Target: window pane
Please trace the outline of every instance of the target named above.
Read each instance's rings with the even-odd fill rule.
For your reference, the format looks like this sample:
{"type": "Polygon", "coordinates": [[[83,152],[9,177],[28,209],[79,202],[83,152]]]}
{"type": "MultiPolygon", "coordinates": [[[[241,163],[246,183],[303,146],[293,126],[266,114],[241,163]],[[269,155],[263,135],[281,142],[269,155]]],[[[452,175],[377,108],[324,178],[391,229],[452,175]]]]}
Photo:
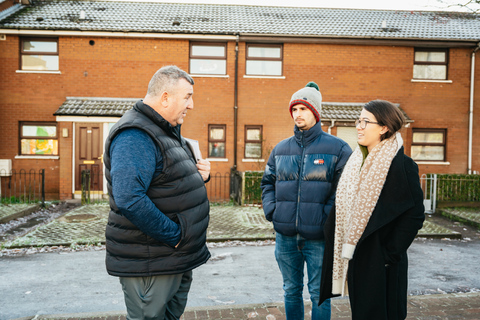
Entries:
{"type": "Polygon", "coordinates": [[[261,148],[261,143],[246,143],[245,146],[245,157],[248,158],[261,158],[262,151],[261,148]]]}
{"type": "Polygon", "coordinates": [[[444,134],[443,133],[435,132],[414,132],[413,135],[413,143],[438,143],[442,144],[443,142],[443,138],[444,134]]]}
{"type": "Polygon", "coordinates": [[[224,129],[222,128],[212,128],[210,131],[210,139],[213,140],[224,140],[224,129]]]}
{"type": "Polygon", "coordinates": [[[192,56],[199,56],[218,57],[225,57],[225,46],[201,46],[193,45],[191,48],[191,52],[192,56]]]}
{"type": "Polygon", "coordinates": [[[23,125],[22,128],[22,136],[35,137],[55,137],[56,135],[56,126],[41,126],[27,125],[23,125]]]}
{"type": "Polygon", "coordinates": [[[26,52],[43,52],[56,53],[57,51],[57,42],[55,41],[50,42],[48,41],[24,41],[23,44],[23,50],[26,52]]]}
{"type": "Polygon", "coordinates": [[[190,59],[190,73],[195,74],[226,74],[226,60],[215,60],[201,59],[203,60],[197,59],[190,59]]]}
{"type": "Polygon", "coordinates": [[[414,79],[439,79],[443,80],[446,79],[446,70],[447,72],[446,66],[442,65],[414,65],[413,76],[414,79]]]}
{"type": "Polygon", "coordinates": [[[261,130],[259,129],[247,129],[246,136],[247,136],[246,139],[249,140],[261,140],[261,130]]]}
{"type": "Polygon", "coordinates": [[[248,75],[268,75],[281,76],[282,74],[282,62],[280,61],[263,61],[247,60],[246,69],[247,76],[248,75]]]}
{"type": "Polygon", "coordinates": [[[21,139],[21,151],[22,155],[35,155],[39,154],[48,155],[58,155],[58,141],[51,139],[47,140],[33,139],[21,139]]]}
{"type": "Polygon", "coordinates": [[[59,70],[59,56],[51,56],[31,55],[22,55],[22,70],[59,70]]]}
{"type": "Polygon", "coordinates": [[[248,49],[248,56],[249,58],[253,57],[272,58],[281,58],[281,48],[279,47],[253,47],[249,46],[248,49]]]}
{"type": "Polygon", "coordinates": [[[412,146],[411,149],[411,154],[413,159],[416,160],[430,160],[443,161],[444,159],[444,147],[442,146],[412,146]]]}
{"type": "Polygon", "coordinates": [[[209,142],[209,157],[216,157],[225,158],[225,143],[221,142],[209,142]]]}
{"type": "Polygon", "coordinates": [[[415,61],[435,62],[445,62],[446,60],[446,53],[444,52],[415,52],[415,61]]]}

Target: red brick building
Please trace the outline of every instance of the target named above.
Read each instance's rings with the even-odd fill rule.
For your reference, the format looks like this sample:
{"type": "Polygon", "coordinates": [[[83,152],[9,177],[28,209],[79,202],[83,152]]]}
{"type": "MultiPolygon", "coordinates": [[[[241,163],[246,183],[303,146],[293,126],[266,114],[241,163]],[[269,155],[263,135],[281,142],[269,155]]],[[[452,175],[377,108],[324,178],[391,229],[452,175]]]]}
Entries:
{"type": "MultiPolygon", "coordinates": [[[[454,13],[216,5],[118,2],[108,1],[29,1],[7,0],[0,4],[0,160],[15,169],[46,169],[47,198],[69,199],[79,192],[81,170],[86,168],[102,173],[103,145],[109,129],[136,100],[144,97],[150,78],[161,66],[175,64],[194,76],[194,109],[189,112],[182,128],[182,135],[199,141],[201,152],[212,163],[212,174],[228,174],[232,168],[241,171],[263,169],[271,149],[281,140],[293,134],[293,122],[287,109],[291,95],[311,80],[317,83],[323,96],[322,128],[354,144],[356,134],[354,123],[364,103],[374,99],[385,99],[397,104],[410,120],[403,132],[406,153],[416,160],[422,173],[477,173],[480,169],[480,67],[478,47],[480,43],[480,17],[472,14],[454,13]]],[[[106,189],[102,180],[95,186],[102,192],[106,189]]]]}

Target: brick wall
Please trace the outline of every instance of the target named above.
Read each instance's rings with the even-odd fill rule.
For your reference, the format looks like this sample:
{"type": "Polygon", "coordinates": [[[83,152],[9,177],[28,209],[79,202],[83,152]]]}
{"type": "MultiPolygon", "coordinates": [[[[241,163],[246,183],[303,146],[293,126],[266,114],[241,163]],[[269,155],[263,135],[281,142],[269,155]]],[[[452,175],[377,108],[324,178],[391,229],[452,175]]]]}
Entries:
{"type": "MultiPolygon", "coordinates": [[[[449,79],[452,83],[412,82],[414,47],[368,46],[317,44],[284,44],[284,79],[245,78],[245,43],[239,43],[238,110],[238,147],[237,164],[239,170],[263,170],[265,162],[244,162],[244,125],[263,125],[265,161],[271,150],[277,143],[293,134],[293,121],[288,111],[288,105],[292,94],[310,81],[315,81],[319,86],[325,102],[365,102],[375,99],[384,99],[399,104],[415,122],[405,132],[406,153],[410,154],[411,128],[447,128],[447,160],[451,165],[420,165],[420,173],[466,173],[467,162],[469,90],[470,80],[470,49],[450,49],[449,79]]],[[[189,57],[189,41],[183,40],[117,38],[60,37],[59,44],[61,74],[15,73],[19,68],[19,40],[17,36],[7,35],[7,39],[0,42],[0,136],[4,137],[0,150],[0,159],[13,159],[18,153],[18,121],[55,121],[53,114],[67,97],[84,97],[141,98],[145,96],[147,85],[154,72],[163,65],[174,64],[188,71],[189,57]]],[[[227,162],[212,162],[212,173],[228,173],[234,162],[234,94],[235,42],[229,42],[227,48],[227,77],[195,77],[194,109],[189,111],[182,129],[184,136],[199,140],[204,157],[208,151],[208,124],[225,124],[227,141],[226,152],[227,162]]],[[[47,190],[51,197],[70,198],[72,191],[72,137],[73,127],[71,123],[58,122],[59,137],[63,127],[69,129],[69,138],[59,138],[59,160],[13,160],[14,168],[45,168],[47,172],[47,190]]],[[[480,144],[475,137],[480,136],[480,111],[475,110],[473,171],[480,171],[480,144]]],[[[476,80],[475,104],[480,105],[480,82],[476,80]]],[[[476,79],[480,78],[480,63],[477,57],[476,79]]]]}

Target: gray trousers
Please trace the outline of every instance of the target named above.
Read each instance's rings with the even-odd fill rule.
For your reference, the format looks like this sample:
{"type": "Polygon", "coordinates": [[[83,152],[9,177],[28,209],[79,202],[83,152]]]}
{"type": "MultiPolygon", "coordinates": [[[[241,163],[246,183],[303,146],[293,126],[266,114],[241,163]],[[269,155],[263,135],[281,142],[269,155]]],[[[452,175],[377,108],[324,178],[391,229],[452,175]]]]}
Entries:
{"type": "Polygon", "coordinates": [[[181,274],[165,275],[146,277],[120,277],[120,281],[124,294],[127,311],[127,320],[133,320],[153,319],[160,320],[179,320],[185,309],[187,302],[187,297],[192,281],[192,270],[181,274]]]}

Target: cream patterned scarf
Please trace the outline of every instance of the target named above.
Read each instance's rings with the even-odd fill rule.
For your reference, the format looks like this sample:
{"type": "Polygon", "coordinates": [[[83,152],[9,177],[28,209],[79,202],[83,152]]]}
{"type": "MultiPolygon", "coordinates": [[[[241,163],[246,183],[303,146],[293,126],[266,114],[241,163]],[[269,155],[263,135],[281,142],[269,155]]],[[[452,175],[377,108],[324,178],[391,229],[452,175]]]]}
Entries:
{"type": "Polygon", "coordinates": [[[383,187],[392,161],[403,144],[401,134],[397,133],[391,137],[382,141],[372,149],[364,161],[361,149],[357,147],[349,159],[345,166],[339,182],[336,194],[336,219],[334,249],[333,279],[332,294],[347,295],[346,288],[346,277],[349,260],[353,257],[356,245],[364,231],[377,202],[383,187]]]}

